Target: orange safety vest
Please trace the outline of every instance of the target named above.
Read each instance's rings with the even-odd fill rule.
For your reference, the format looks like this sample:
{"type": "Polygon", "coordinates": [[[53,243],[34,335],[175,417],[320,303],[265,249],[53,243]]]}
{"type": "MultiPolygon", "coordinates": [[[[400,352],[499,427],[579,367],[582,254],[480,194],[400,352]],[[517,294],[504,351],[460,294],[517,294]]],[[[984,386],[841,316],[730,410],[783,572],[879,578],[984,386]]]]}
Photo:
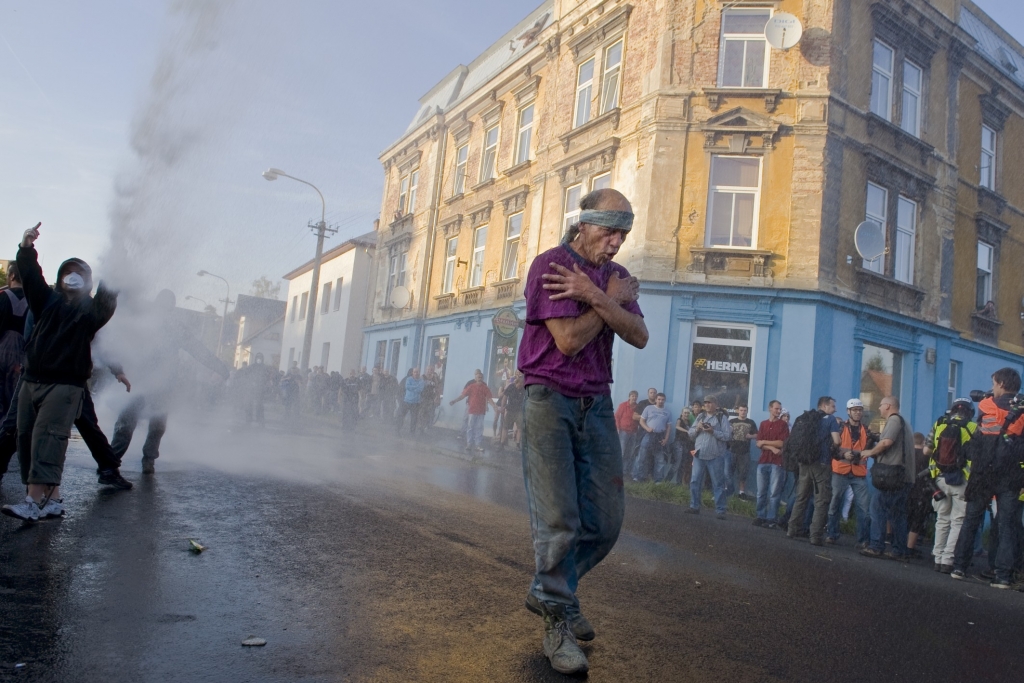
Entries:
{"type": "MultiPolygon", "coordinates": [[[[842,428],[840,440],[840,448],[843,450],[853,450],[858,451],[866,449],[867,445],[868,430],[866,425],[861,424],[860,429],[860,437],[855,441],[853,440],[849,423],[844,423],[842,428]]],[[[854,464],[846,460],[838,460],[832,459],[832,469],[835,474],[844,475],[852,474],[857,477],[866,477],[867,473],[867,468],[865,464],[854,464]]]]}
{"type": "MultiPolygon", "coordinates": [[[[992,398],[988,397],[979,404],[978,432],[985,435],[996,435],[1000,434],[1009,412],[999,407],[992,398]]],[[[1024,420],[1018,418],[1007,428],[1006,435],[1021,436],[1024,431],[1024,420]]]]}

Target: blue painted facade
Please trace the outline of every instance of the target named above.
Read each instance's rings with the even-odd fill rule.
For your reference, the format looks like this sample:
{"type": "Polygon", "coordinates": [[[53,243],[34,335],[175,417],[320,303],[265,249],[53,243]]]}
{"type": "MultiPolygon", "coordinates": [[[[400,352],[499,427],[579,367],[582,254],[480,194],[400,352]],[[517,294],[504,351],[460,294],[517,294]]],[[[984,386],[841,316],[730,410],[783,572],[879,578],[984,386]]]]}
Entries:
{"type": "MultiPolygon", "coordinates": [[[[655,387],[665,392],[671,409],[676,412],[687,402],[693,364],[693,340],[698,324],[729,324],[750,328],[752,346],[749,379],[749,413],[756,422],[766,418],[768,401],[778,398],[794,417],[825,395],[836,397],[841,417],[847,399],[860,396],[865,344],[900,353],[901,378],[899,394],[903,412],[916,431],[924,431],[947,408],[950,361],[959,364],[954,394],[963,396],[972,388],[989,389],[991,373],[1008,365],[1024,373],[1024,357],[961,338],[959,332],[821,292],[699,285],[643,283],[640,302],[650,334],[648,346],[640,351],[618,340],[615,347],[613,397],[616,403],[625,400],[629,391],[655,387]]],[[[496,309],[365,328],[365,364],[372,367],[377,341],[403,339],[399,361],[399,377],[413,366],[426,366],[430,338],[447,335],[449,339],[443,424],[454,427],[462,423],[462,410],[446,406],[478,367],[487,374],[494,333],[490,322],[496,309]]],[[[521,318],[525,316],[525,301],[513,306],[521,318]]]]}

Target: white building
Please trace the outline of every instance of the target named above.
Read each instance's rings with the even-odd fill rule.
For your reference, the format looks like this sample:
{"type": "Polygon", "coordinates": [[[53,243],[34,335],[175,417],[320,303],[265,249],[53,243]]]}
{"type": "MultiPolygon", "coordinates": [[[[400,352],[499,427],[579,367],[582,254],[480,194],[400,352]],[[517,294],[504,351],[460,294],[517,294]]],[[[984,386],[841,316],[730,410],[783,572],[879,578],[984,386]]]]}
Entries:
{"type": "MultiPolygon", "coordinates": [[[[363,322],[366,312],[368,287],[376,242],[376,234],[372,232],[344,242],[323,254],[319,280],[319,286],[309,366],[323,366],[326,372],[339,371],[346,375],[352,369],[359,370],[361,363],[363,322]]],[[[281,369],[287,369],[294,362],[300,362],[305,331],[313,264],[312,260],[283,276],[288,283],[287,302],[281,349],[281,369]]]]}

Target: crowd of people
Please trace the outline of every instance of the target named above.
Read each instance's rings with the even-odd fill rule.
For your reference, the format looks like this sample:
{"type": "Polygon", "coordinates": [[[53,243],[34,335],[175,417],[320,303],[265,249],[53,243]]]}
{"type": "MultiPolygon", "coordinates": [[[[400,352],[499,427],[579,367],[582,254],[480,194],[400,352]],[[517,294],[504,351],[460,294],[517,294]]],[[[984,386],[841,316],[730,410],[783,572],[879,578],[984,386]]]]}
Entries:
{"type": "Polygon", "coordinates": [[[643,401],[635,390],[616,409],[615,420],[623,455],[624,477],[635,482],[665,482],[690,488],[689,514],[701,514],[703,492],[709,488],[716,517],[725,520],[730,495],[753,502],[754,526],[785,531],[790,539],[805,538],[817,546],[840,543],[842,523],[851,518],[854,547],[866,557],[905,561],[924,557],[921,540],[931,534],[934,570],[962,580],[976,557],[987,556],[988,565],[979,574],[997,588],[1018,587],[1024,580],[1024,526],[1021,503],[1024,498],[1024,401],[1020,400],[1021,377],[1010,367],[993,374],[991,391],[975,399],[959,399],[930,427],[929,434],[915,433],[900,412],[900,401],[891,395],[878,401],[877,432],[864,422],[865,406],[859,397],[846,401],[846,419],[838,419],[835,399],[823,395],[814,407],[794,419],[778,400],[768,402],[768,417],[757,425],[742,405],[731,414],[711,395],[682,408],[675,418],[666,406],[666,395],[651,387],[643,401]],[[989,527],[987,550],[982,548],[986,520],[989,527]],[[755,474],[749,468],[756,457],[755,474]]]}

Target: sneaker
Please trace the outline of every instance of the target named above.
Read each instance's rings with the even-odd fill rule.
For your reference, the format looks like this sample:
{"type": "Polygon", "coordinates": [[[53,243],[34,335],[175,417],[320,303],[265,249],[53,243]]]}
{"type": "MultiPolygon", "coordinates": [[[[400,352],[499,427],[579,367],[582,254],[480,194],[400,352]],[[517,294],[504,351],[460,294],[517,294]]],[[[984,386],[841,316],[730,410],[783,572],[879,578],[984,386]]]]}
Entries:
{"type": "Polygon", "coordinates": [[[957,569],[953,569],[950,574],[950,578],[957,580],[966,580],[966,575],[964,571],[957,569]]]}
{"type": "Polygon", "coordinates": [[[26,521],[35,521],[39,519],[40,514],[40,510],[38,505],[30,496],[26,496],[25,500],[21,503],[4,505],[0,510],[3,514],[26,521]]]}
{"type": "Polygon", "coordinates": [[[545,620],[545,634],[543,642],[543,649],[550,662],[553,669],[560,673],[568,675],[588,672],[589,665],[585,655],[581,649],[567,621],[555,615],[546,615],[545,620]]]}
{"type": "Polygon", "coordinates": [[[756,527],[761,527],[765,525],[765,521],[761,518],[756,518],[755,520],[754,518],[752,525],[756,527]]]}
{"type": "Polygon", "coordinates": [[[132,490],[133,484],[121,476],[118,469],[107,469],[99,472],[98,483],[107,486],[111,486],[120,490],[132,490]]]}
{"type": "Polygon", "coordinates": [[[999,589],[1011,589],[1013,586],[1011,582],[1007,580],[997,578],[990,582],[991,587],[999,589]]]}
{"type": "Polygon", "coordinates": [[[143,458],[142,463],[142,474],[155,474],[155,463],[154,459],[143,458]]]}
{"type": "Polygon", "coordinates": [[[64,516],[65,512],[65,508],[62,504],[62,499],[58,499],[50,498],[42,508],[40,508],[39,517],[41,519],[58,518],[64,516]]]}
{"type": "MultiPolygon", "coordinates": [[[[577,640],[586,641],[590,641],[594,639],[596,635],[592,626],[583,614],[578,610],[567,610],[566,617],[572,631],[577,640]]],[[[527,595],[525,602],[526,608],[533,613],[543,617],[546,611],[544,605],[537,597],[531,593],[527,595]]]]}
{"type": "Polygon", "coordinates": [[[859,551],[862,556],[873,558],[880,558],[884,557],[883,553],[870,547],[867,547],[859,551]]]}
{"type": "Polygon", "coordinates": [[[687,507],[684,511],[685,514],[689,514],[696,515],[700,514],[700,510],[699,508],[687,507]]]}

